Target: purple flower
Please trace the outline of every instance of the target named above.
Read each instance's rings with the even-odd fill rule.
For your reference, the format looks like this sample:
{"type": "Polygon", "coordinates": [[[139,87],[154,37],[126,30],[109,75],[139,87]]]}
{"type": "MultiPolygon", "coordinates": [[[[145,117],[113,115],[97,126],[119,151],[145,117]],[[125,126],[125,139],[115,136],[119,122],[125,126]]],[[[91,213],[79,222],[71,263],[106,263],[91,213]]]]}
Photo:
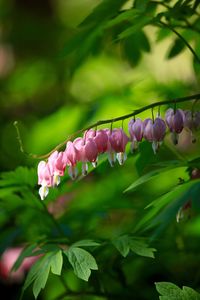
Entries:
{"type": "Polygon", "coordinates": [[[157,117],[153,123],[153,120],[149,118],[144,121],[144,138],[150,142],[152,142],[152,147],[155,154],[158,150],[164,138],[166,131],[166,125],[164,121],[159,117],[157,117]]]}
{"type": "Polygon", "coordinates": [[[139,118],[135,119],[137,120],[131,119],[128,125],[129,132],[130,136],[131,144],[131,150],[133,151],[138,148],[138,142],[142,141],[143,135],[144,125],[141,119],[139,118]]]}
{"type": "Polygon", "coordinates": [[[178,142],[178,134],[180,134],[183,129],[185,120],[185,115],[183,111],[184,110],[178,109],[175,112],[175,110],[171,108],[166,111],[165,118],[167,125],[169,128],[172,134],[172,140],[174,144],[177,144],[178,142]]]}

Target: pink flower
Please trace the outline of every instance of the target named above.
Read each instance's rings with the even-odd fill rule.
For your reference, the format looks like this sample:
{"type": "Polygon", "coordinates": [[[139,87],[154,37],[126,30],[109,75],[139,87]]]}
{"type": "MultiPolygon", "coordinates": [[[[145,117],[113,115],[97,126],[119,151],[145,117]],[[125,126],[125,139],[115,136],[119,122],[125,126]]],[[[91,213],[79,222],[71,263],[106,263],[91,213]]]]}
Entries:
{"type": "Polygon", "coordinates": [[[69,170],[68,171],[69,175],[73,180],[77,177],[78,173],[76,166],[78,159],[78,152],[73,143],[74,142],[68,141],[66,147],[66,148],[63,154],[63,160],[64,164],[68,165],[69,166],[69,170]]]}
{"type": "Polygon", "coordinates": [[[143,135],[144,125],[141,119],[139,118],[138,118],[135,120],[131,119],[128,125],[130,137],[131,141],[132,141],[131,146],[131,150],[133,151],[138,148],[138,142],[142,141],[143,135]]]}
{"type": "Polygon", "coordinates": [[[178,109],[175,112],[175,110],[171,108],[170,108],[166,111],[165,118],[166,122],[172,134],[172,140],[174,144],[177,144],[178,142],[178,134],[180,134],[183,129],[184,125],[185,117],[185,115],[183,111],[184,110],[178,109]]]}
{"type": "Polygon", "coordinates": [[[158,150],[164,138],[166,131],[166,125],[164,121],[159,117],[157,117],[153,123],[153,120],[151,119],[146,119],[144,122],[144,135],[145,139],[151,142],[152,142],[152,147],[155,154],[158,150]]]}
{"type": "Polygon", "coordinates": [[[97,147],[98,152],[99,154],[102,153],[106,152],[108,147],[108,136],[105,130],[97,130],[97,131],[90,129],[84,133],[84,137],[85,139],[92,138],[95,143],[97,147]]]}
{"type": "Polygon", "coordinates": [[[48,163],[51,175],[53,176],[53,185],[58,185],[60,182],[60,176],[63,176],[65,171],[66,163],[64,159],[63,158],[63,152],[54,151],[51,155],[50,155],[48,159],[48,163]]]}
{"type": "Polygon", "coordinates": [[[73,144],[77,151],[77,155],[78,161],[81,161],[82,163],[82,174],[85,175],[87,174],[88,167],[87,162],[91,162],[95,164],[93,165],[96,165],[97,156],[98,154],[98,150],[96,144],[92,138],[78,138],[74,140],[73,144]]]}
{"type": "Polygon", "coordinates": [[[108,158],[111,165],[112,167],[115,161],[115,153],[117,153],[117,155],[116,156],[118,160],[120,165],[122,165],[126,159],[126,155],[125,150],[127,144],[129,140],[128,136],[125,133],[122,128],[116,128],[112,130],[113,131],[107,129],[106,131],[108,135],[109,140],[108,147],[108,151],[107,149],[108,154],[108,158]]]}
{"type": "Polygon", "coordinates": [[[0,273],[1,277],[7,281],[8,280],[12,282],[21,282],[24,278],[26,271],[28,271],[33,264],[38,258],[40,256],[35,256],[27,257],[25,258],[20,266],[16,271],[12,271],[12,268],[14,264],[18,258],[21,253],[23,249],[22,247],[17,247],[15,248],[9,248],[5,250],[1,257],[0,264],[0,273]]]}
{"type": "Polygon", "coordinates": [[[44,161],[40,161],[38,165],[38,184],[42,186],[40,187],[39,191],[39,194],[41,198],[41,200],[45,200],[43,199],[48,195],[49,189],[47,188],[53,186],[53,180],[50,169],[49,164],[44,161]]]}

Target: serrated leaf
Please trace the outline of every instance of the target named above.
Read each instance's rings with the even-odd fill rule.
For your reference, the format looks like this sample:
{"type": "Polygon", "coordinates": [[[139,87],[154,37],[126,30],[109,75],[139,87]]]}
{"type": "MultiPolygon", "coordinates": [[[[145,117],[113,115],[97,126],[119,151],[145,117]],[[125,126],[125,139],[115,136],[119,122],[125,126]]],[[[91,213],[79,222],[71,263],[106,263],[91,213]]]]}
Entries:
{"type": "Polygon", "coordinates": [[[21,166],[17,168],[14,171],[4,172],[0,174],[0,187],[10,186],[15,185],[19,186],[26,185],[33,187],[36,183],[37,182],[36,175],[36,170],[33,168],[29,169],[26,167],[21,167],[21,166]]]}
{"type": "Polygon", "coordinates": [[[189,287],[183,286],[183,288],[182,289],[173,283],[169,282],[157,282],[159,283],[155,283],[157,291],[162,295],[159,298],[159,299],[164,300],[199,300],[200,298],[200,294],[196,292],[196,291],[189,287]]]}
{"type": "Polygon", "coordinates": [[[62,252],[61,250],[58,251],[50,252],[46,254],[42,257],[33,265],[28,274],[25,282],[23,288],[23,293],[33,282],[33,293],[35,297],[36,298],[37,298],[41,290],[45,287],[49,274],[50,270],[53,274],[60,275],[61,273],[63,261],[62,252]]]}
{"type": "Polygon", "coordinates": [[[162,296],[167,296],[169,300],[170,299],[173,299],[173,297],[177,300],[182,300],[182,291],[179,287],[172,283],[168,282],[157,282],[159,283],[155,283],[156,287],[156,289],[161,295],[162,296]]]}
{"type": "Polygon", "coordinates": [[[185,43],[179,38],[177,38],[173,43],[170,48],[167,55],[167,59],[169,59],[173,58],[179,54],[180,54],[181,51],[184,50],[185,46],[185,43]]]}
{"type": "Polygon", "coordinates": [[[154,254],[154,252],[157,250],[154,248],[149,248],[147,244],[142,241],[132,239],[130,242],[130,249],[137,254],[141,256],[153,258],[155,257],[154,254]]]}
{"type": "Polygon", "coordinates": [[[71,245],[71,247],[85,247],[83,246],[87,247],[94,246],[98,246],[101,244],[99,243],[98,243],[92,240],[86,239],[85,240],[81,240],[76,242],[71,245]]]}
{"type": "Polygon", "coordinates": [[[154,253],[156,250],[156,249],[148,247],[147,243],[135,237],[127,236],[129,235],[124,235],[112,241],[113,244],[119,252],[120,252],[122,256],[126,257],[131,249],[131,251],[132,251],[138,255],[147,257],[154,258],[154,253]]]}
{"type": "Polygon", "coordinates": [[[70,263],[72,266],[74,270],[74,272],[77,276],[78,277],[83,280],[88,281],[89,278],[91,274],[91,270],[97,270],[98,268],[95,258],[87,251],[83,249],[76,247],[71,247],[66,251],[64,251],[64,254],[66,254],[70,263]]]}
{"type": "Polygon", "coordinates": [[[126,234],[125,236],[122,236],[112,241],[117,250],[120,252],[123,257],[126,257],[128,254],[130,250],[129,242],[129,238],[126,234]]]}
{"type": "Polygon", "coordinates": [[[42,288],[43,290],[45,286],[49,275],[50,267],[50,265],[46,260],[43,265],[40,267],[42,267],[38,273],[38,275],[35,280],[33,286],[33,293],[36,300],[38,296],[42,288]]]}

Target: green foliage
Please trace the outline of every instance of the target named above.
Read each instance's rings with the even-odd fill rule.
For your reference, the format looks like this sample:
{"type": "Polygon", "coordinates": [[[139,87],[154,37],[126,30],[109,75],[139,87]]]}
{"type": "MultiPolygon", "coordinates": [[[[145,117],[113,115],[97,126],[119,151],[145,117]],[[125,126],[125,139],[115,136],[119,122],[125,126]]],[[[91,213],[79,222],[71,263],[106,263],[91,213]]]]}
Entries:
{"type": "Polygon", "coordinates": [[[162,300],[190,300],[196,300],[200,299],[200,294],[196,292],[196,291],[189,287],[185,286],[184,285],[182,289],[176,285],[172,283],[168,282],[159,282],[155,283],[157,291],[158,291],[161,296],[159,296],[159,299],[162,300]]]}
{"type": "Polygon", "coordinates": [[[57,275],[61,275],[62,267],[63,262],[62,251],[56,249],[55,251],[47,253],[35,263],[29,272],[23,287],[23,293],[33,282],[33,293],[35,297],[36,300],[38,296],[42,288],[43,289],[44,289],[49,275],[50,270],[53,274],[57,275]]]}
{"type": "Polygon", "coordinates": [[[89,278],[91,274],[91,270],[98,270],[98,267],[95,258],[87,251],[83,249],[79,248],[75,246],[73,246],[66,250],[65,249],[64,253],[68,258],[68,259],[74,270],[74,272],[77,276],[83,280],[88,281],[89,278]]]}
{"type": "Polygon", "coordinates": [[[113,243],[114,245],[124,258],[125,257],[130,253],[128,252],[132,251],[138,255],[146,257],[154,258],[154,252],[157,250],[153,248],[149,248],[145,241],[135,238],[137,237],[133,237],[126,235],[125,235],[113,240],[113,243]]]}

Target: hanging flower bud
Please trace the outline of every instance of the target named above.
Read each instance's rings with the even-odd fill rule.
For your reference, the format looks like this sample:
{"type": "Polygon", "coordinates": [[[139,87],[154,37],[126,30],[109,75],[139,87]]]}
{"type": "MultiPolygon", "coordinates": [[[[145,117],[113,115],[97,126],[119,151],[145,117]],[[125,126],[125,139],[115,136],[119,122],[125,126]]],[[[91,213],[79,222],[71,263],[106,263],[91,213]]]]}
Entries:
{"type": "Polygon", "coordinates": [[[98,152],[97,146],[92,138],[84,139],[86,138],[78,138],[74,140],[73,144],[77,151],[77,155],[78,161],[81,161],[82,163],[82,174],[85,175],[87,174],[88,168],[87,162],[91,162],[95,164],[93,165],[96,165],[96,163],[98,152]]]}
{"type": "Polygon", "coordinates": [[[180,134],[183,129],[184,125],[185,117],[185,115],[183,111],[184,110],[178,109],[175,112],[175,110],[171,108],[166,111],[165,118],[167,125],[169,128],[172,134],[172,140],[174,144],[177,144],[178,142],[178,134],[180,134]]]}
{"type": "Polygon", "coordinates": [[[187,110],[185,112],[184,110],[185,118],[184,123],[184,127],[188,129],[191,133],[191,138],[193,143],[196,142],[196,139],[194,135],[194,130],[195,132],[198,128],[199,130],[200,124],[200,112],[196,112],[192,113],[191,111],[187,110]]]}
{"type": "Polygon", "coordinates": [[[158,150],[164,138],[166,131],[166,125],[164,121],[159,117],[157,117],[153,123],[153,120],[148,118],[144,122],[144,138],[150,142],[152,142],[152,147],[155,154],[158,150]]]}
{"type": "Polygon", "coordinates": [[[68,141],[66,147],[66,148],[63,154],[63,160],[64,164],[69,166],[69,170],[68,171],[69,175],[73,180],[77,177],[78,173],[76,166],[78,159],[78,152],[74,146],[74,144],[70,141],[68,141]]]}
{"type": "Polygon", "coordinates": [[[142,141],[143,135],[144,125],[141,119],[139,118],[135,119],[137,120],[131,119],[128,125],[129,132],[131,141],[131,150],[133,151],[137,149],[138,147],[138,142],[142,141]]]}
{"type": "Polygon", "coordinates": [[[66,165],[65,160],[63,158],[63,152],[60,152],[56,151],[52,153],[48,159],[48,163],[51,174],[53,177],[53,185],[58,185],[60,182],[60,176],[63,176],[64,174],[65,169],[66,165]]]}
{"type": "Polygon", "coordinates": [[[84,138],[87,139],[92,138],[95,143],[97,147],[98,153],[100,154],[106,152],[108,147],[108,136],[105,130],[94,130],[90,129],[84,133],[84,138]]]}
{"type": "Polygon", "coordinates": [[[149,118],[145,119],[143,124],[144,126],[143,135],[146,140],[150,142],[153,142],[153,120],[149,118]]]}
{"type": "Polygon", "coordinates": [[[117,153],[116,157],[119,162],[120,166],[121,165],[123,164],[127,157],[125,151],[126,146],[129,140],[128,136],[125,133],[122,128],[115,128],[115,129],[107,131],[108,136],[109,140],[108,153],[108,158],[111,165],[112,167],[115,161],[115,153],[117,153]]]}
{"type": "Polygon", "coordinates": [[[47,163],[44,161],[40,161],[38,165],[38,184],[41,185],[40,190],[39,188],[39,193],[41,200],[45,200],[43,199],[48,195],[49,189],[47,188],[53,186],[53,180],[48,163],[47,163]]]}

